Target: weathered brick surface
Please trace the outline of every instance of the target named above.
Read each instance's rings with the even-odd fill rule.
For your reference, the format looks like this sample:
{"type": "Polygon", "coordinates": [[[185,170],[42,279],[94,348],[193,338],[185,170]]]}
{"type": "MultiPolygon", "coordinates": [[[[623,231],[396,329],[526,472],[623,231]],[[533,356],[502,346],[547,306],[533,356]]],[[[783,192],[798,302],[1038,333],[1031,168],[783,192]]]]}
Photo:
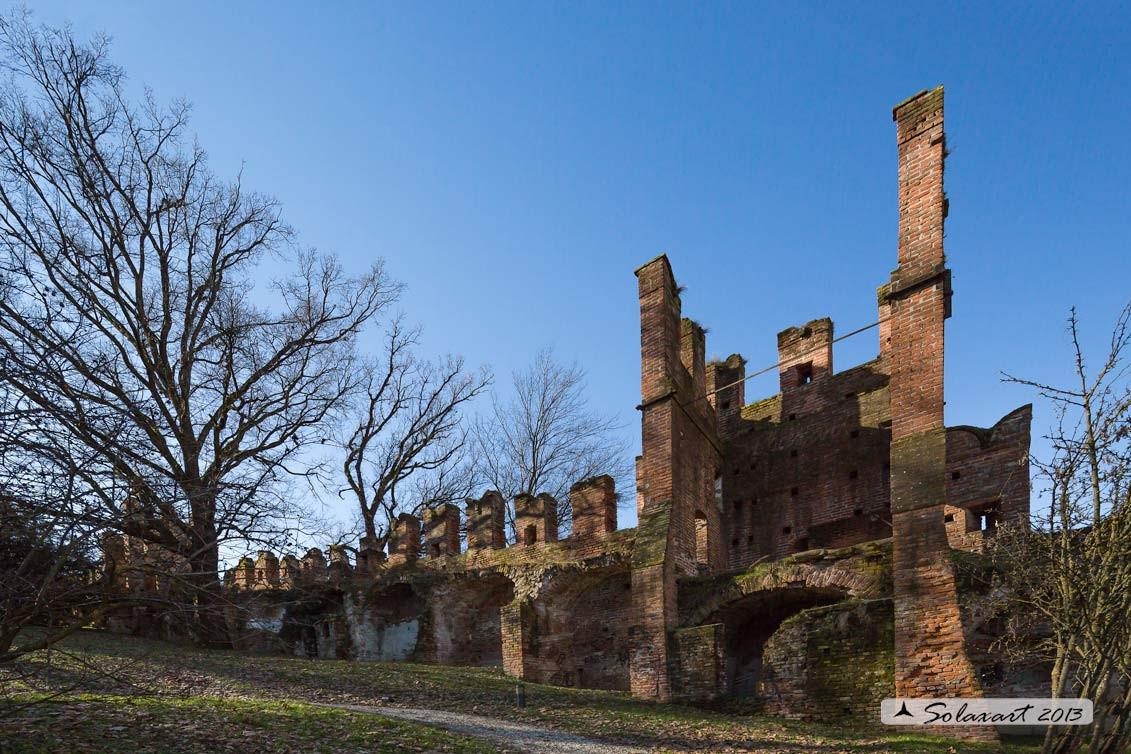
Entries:
{"type": "Polygon", "coordinates": [[[254,565],[254,588],[265,589],[278,588],[280,584],[280,570],[278,558],[271,552],[261,549],[257,554],[257,558],[254,565]]]}
{"type": "MultiPolygon", "coordinates": [[[[946,500],[949,506],[965,509],[965,519],[970,523],[965,532],[983,531],[1005,522],[1024,524],[1028,519],[1030,509],[1028,456],[1032,407],[1028,405],[1016,409],[988,429],[966,426],[948,427],[947,432],[946,455],[946,500]]],[[[951,537],[952,545],[957,546],[955,537],[951,537]]]]}
{"type": "Polygon", "coordinates": [[[451,503],[440,505],[425,511],[423,520],[425,535],[425,551],[428,557],[442,557],[450,555],[458,555],[460,551],[460,512],[458,507],[451,503]]]}
{"type": "Polygon", "coordinates": [[[603,475],[594,478],[583,480],[573,485],[569,494],[572,516],[571,537],[586,538],[603,535],[616,530],[617,526],[616,506],[617,502],[614,481],[609,475],[603,475]]]}
{"type": "Polygon", "coordinates": [[[811,321],[801,326],[789,328],[777,333],[779,381],[782,393],[827,377],[833,373],[832,351],[833,323],[829,317],[811,321]]]}
{"type": "Polygon", "coordinates": [[[502,620],[503,608],[514,601],[514,584],[502,575],[488,575],[472,579],[454,579],[440,584],[429,595],[428,605],[430,613],[430,644],[426,659],[443,664],[481,666],[498,666],[503,664],[502,620]]]}
{"type": "Polygon", "coordinates": [[[673,699],[681,701],[710,701],[722,696],[726,689],[725,673],[726,655],[723,623],[716,623],[687,628],[677,629],[673,632],[674,657],[671,670],[673,681],[673,699]]]}
{"type": "MultiPolygon", "coordinates": [[[[947,202],[942,188],[945,141],[943,130],[943,95],[941,87],[913,98],[895,109],[899,147],[899,267],[893,273],[888,298],[890,309],[890,398],[892,418],[891,465],[894,587],[895,685],[898,696],[980,697],[981,688],[966,652],[943,511],[946,497],[947,438],[943,418],[943,359],[944,321],[949,315],[950,280],[942,247],[947,202]]],[[[943,731],[970,738],[996,739],[993,727],[943,731]]]]}
{"type": "Polygon", "coordinates": [[[467,499],[466,504],[468,550],[489,549],[499,549],[506,546],[504,525],[505,503],[501,495],[496,491],[491,490],[479,499],[467,499]]]}
{"type": "Polygon", "coordinates": [[[515,518],[515,526],[518,544],[527,546],[545,542],[552,542],[558,540],[557,502],[552,496],[545,494],[534,495],[520,494],[514,500],[515,518]]]}
{"type": "Polygon", "coordinates": [[[421,544],[421,522],[419,518],[407,513],[401,513],[393,523],[389,546],[389,564],[401,564],[414,561],[418,558],[421,544]]]}
{"type": "Polygon", "coordinates": [[[630,659],[631,689],[635,695],[668,700],[672,696],[668,634],[677,619],[676,580],[678,575],[693,575],[720,567],[724,561],[719,512],[714,495],[721,446],[717,436],[715,412],[706,395],[705,339],[701,326],[682,317],[678,290],[667,256],[660,256],[637,270],[641,336],[641,394],[642,454],[638,461],[640,530],[637,537],[632,578],[633,633],[630,659]]]}
{"type": "Polygon", "coordinates": [[[893,660],[893,606],[890,598],[862,601],[857,600],[803,610],[786,619],[767,641],[764,648],[761,686],[757,691],[768,712],[794,718],[831,721],[841,718],[858,720],[878,720],[880,701],[894,695],[893,660]]]}
{"type": "Polygon", "coordinates": [[[742,407],[740,414],[726,426],[727,453],[721,469],[724,525],[729,567],[740,568],[765,557],[775,558],[810,549],[843,546],[890,536],[889,518],[888,453],[890,425],[886,365],[880,359],[837,374],[823,373],[809,384],[793,386],[773,397],[742,407]]]}

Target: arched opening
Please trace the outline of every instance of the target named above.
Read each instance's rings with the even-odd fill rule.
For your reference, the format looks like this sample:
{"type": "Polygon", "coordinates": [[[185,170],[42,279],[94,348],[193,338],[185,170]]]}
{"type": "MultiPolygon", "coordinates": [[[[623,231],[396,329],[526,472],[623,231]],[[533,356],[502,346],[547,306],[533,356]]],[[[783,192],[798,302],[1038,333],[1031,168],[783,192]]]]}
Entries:
{"type": "Polygon", "coordinates": [[[523,543],[526,545],[532,545],[536,543],[537,539],[537,527],[533,523],[525,527],[523,538],[523,543]]]}
{"type": "Polygon", "coordinates": [[[710,539],[708,523],[706,515],[700,511],[696,511],[694,520],[695,532],[695,562],[701,574],[710,570],[710,539]]]}
{"type": "Polygon", "coordinates": [[[836,603],[846,598],[845,592],[835,588],[802,587],[777,589],[751,593],[719,610],[714,619],[724,623],[726,640],[726,676],[728,694],[741,697],[764,697],[773,693],[773,680],[763,673],[763,651],[767,641],[779,628],[785,620],[805,609],[836,603]]]}
{"type": "Polygon", "coordinates": [[[430,557],[437,558],[441,556],[441,547],[439,543],[432,543],[430,547],[430,557]]]}

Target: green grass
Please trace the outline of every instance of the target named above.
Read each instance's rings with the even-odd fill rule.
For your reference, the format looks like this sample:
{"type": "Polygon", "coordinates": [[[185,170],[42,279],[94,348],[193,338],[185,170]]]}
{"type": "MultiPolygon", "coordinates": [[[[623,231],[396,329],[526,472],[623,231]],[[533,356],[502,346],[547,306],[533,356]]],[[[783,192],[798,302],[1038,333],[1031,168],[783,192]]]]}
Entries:
{"type": "Polygon", "coordinates": [[[0,751],[22,754],[34,752],[174,752],[184,754],[222,751],[335,753],[360,751],[389,753],[411,751],[451,752],[457,754],[489,754],[494,748],[462,737],[425,727],[375,716],[293,702],[202,697],[128,697],[84,694],[60,699],[37,702],[36,696],[25,695],[0,701],[0,751]]]}
{"type": "MultiPolygon", "coordinates": [[[[447,709],[521,721],[581,734],[646,746],[658,751],[871,752],[900,752],[930,754],[1003,750],[913,734],[896,734],[880,728],[851,728],[804,723],[760,715],[735,704],[712,711],[685,705],[666,705],[636,700],[623,693],[565,688],[526,683],[527,709],[514,708],[514,681],[497,670],[407,663],[382,663],[317,660],[245,654],[232,651],[205,650],[85,631],[67,641],[60,652],[53,653],[51,688],[77,686],[87,693],[146,695],[144,703],[173,716],[194,708],[214,714],[247,714],[242,724],[251,725],[259,710],[274,711],[262,720],[290,736],[310,719],[312,726],[340,727],[343,737],[367,724],[356,716],[292,702],[386,705],[447,709]],[[247,707],[226,707],[236,702],[247,707]]],[[[88,697],[84,704],[96,704],[90,715],[115,720],[120,708],[106,696],[88,697]]],[[[1032,742],[1011,742],[1004,751],[1020,754],[1037,750],[1032,742]]],[[[46,655],[36,657],[38,676],[45,674],[46,655]]],[[[34,689],[15,684],[8,691],[26,693],[34,689]]],[[[338,734],[331,732],[312,736],[319,741],[338,734]]],[[[435,746],[438,751],[475,751],[435,746]]],[[[383,720],[382,725],[404,725],[383,720]]]]}

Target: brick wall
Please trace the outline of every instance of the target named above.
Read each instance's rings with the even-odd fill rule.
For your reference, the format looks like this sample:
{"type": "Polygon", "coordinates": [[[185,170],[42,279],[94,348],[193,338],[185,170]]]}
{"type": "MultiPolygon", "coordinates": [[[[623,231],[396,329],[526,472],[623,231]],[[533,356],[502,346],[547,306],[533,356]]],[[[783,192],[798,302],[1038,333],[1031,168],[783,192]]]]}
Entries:
{"type": "Polygon", "coordinates": [[[725,644],[723,624],[715,623],[673,631],[674,656],[671,670],[674,699],[687,702],[710,701],[718,698],[725,693],[725,644]]]}
{"type": "Polygon", "coordinates": [[[430,593],[428,603],[430,611],[430,651],[426,659],[444,664],[479,666],[503,666],[502,608],[514,600],[514,586],[510,580],[500,575],[486,574],[474,579],[449,581],[441,584],[430,593]]]}
{"type": "Polygon", "coordinates": [[[850,717],[858,721],[878,721],[880,701],[894,694],[893,663],[893,607],[890,598],[864,601],[852,601],[804,610],[785,620],[767,641],[763,654],[763,680],[759,692],[767,712],[793,718],[829,721],[850,717]]]}
{"type": "Polygon", "coordinates": [[[524,678],[538,682],[587,688],[629,690],[629,633],[633,619],[630,599],[631,577],[627,567],[591,570],[585,574],[563,573],[554,576],[536,596],[526,602],[523,652],[524,678]]]}
{"type": "Polygon", "coordinates": [[[783,393],[741,408],[740,416],[725,426],[726,455],[721,467],[724,528],[729,568],[741,568],[764,557],[778,558],[809,549],[845,546],[890,536],[888,450],[890,439],[886,365],[879,360],[836,374],[823,373],[810,383],[789,388],[783,393]]]}

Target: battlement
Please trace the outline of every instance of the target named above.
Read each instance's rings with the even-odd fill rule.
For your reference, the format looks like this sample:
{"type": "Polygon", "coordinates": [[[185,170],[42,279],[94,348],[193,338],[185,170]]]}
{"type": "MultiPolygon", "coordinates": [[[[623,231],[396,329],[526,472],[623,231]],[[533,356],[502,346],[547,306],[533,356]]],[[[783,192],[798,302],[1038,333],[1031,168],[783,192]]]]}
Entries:
{"type": "MultiPolygon", "coordinates": [[[[255,558],[244,556],[225,574],[224,585],[231,590],[251,592],[290,589],[313,584],[335,584],[352,579],[381,577],[392,569],[415,565],[419,559],[426,563],[461,556],[461,527],[466,524],[467,553],[479,555],[473,562],[483,566],[493,561],[482,558],[490,552],[513,548],[532,549],[558,543],[557,502],[551,494],[519,495],[513,500],[518,541],[508,544],[504,533],[505,503],[498,491],[488,491],[480,498],[466,499],[464,511],[449,503],[425,511],[422,518],[405,512],[396,517],[388,541],[388,552],[368,537],[361,537],[352,562],[349,547],[342,544],[329,544],[325,551],[313,547],[300,559],[288,553],[280,559],[268,550],[259,550],[255,558]]],[[[571,533],[562,543],[583,554],[588,543],[595,543],[599,555],[602,541],[617,529],[615,481],[608,474],[579,481],[569,490],[573,521],[571,533]]],[[[122,558],[117,539],[107,539],[106,554],[122,558]]]]}

